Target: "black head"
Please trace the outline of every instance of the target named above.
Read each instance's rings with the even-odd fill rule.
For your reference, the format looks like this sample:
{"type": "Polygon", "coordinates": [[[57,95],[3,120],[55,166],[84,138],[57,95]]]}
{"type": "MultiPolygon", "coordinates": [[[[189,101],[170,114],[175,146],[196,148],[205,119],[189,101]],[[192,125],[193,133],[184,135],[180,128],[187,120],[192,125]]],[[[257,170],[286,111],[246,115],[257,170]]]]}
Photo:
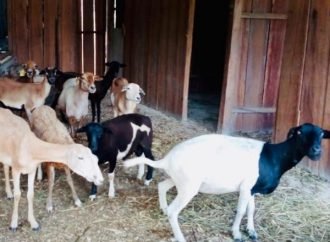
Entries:
{"type": "Polygon", "coordinates": [[[85,126],[81,128],[80,128],[75,132],[80,133],[86,133],[88,141],[88,146],[92,151],[95,155],[95,153],[98,149],[99,140],[100,140],[103,134],[103,126],[97,123],[90,123],[85,126]]]}
{"type": "Polygon", "coordinates": [[[88,141],[88,146],[92,151],[95,154],[97,151],[98,150],[100,141],[105,131],[106,133],[107,131],[107,129],[100,124],[98,123],[90,123],[79,129],[75,132],[80,133],[86,133],[88,141]]]}
{"type": "Polygon", "coordinates": [[[305,155],[309,158],[314,161],[319,160],[322,154],[322,147],[321,142],[323,138],[329,138],[330,136],[330,135],[329,131],[325,131],[321,128],[318,126],[314,125],[310,123],[306,123],[304,124],[290,129],[287,136],[289,140],[290,139],[296,140],[295,141],[296,147],[300,152],[301,154],[305,155]]]}
{"type": "Polygon", "coordinates": [[[42,75],[45,75],[47,77],[49,84],[54,85],[59,74],[59,70],[56,67],[52,68],[51,67],[47,67],[39,73],[42,75]]]}
{"type": "Polygon", "coordinates": [[[126,64],[123,64],[117,61],[110,61],[112,62],[108,62],[104,64],[109,67],[108,72],[111,72],[115,74],[116,77],[119,71],[121,67],[122,68],[126,67],[126,64]]]}

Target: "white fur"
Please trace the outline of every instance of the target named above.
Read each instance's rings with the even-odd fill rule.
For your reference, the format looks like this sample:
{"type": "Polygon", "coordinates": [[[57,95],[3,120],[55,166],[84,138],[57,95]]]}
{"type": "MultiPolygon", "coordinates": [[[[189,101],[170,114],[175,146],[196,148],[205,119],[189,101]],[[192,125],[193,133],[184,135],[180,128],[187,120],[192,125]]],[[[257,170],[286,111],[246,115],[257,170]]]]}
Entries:
{"type": "Polygon", "coordinates": [[[68,79],[63,85],[63,89],[59,97],[58,104],[58,108],[65,114],[68,119],[70,127],[70,132],[73,137],[77,128],[81,127],[88,113],[88,97],[89,93],[94,93],[96,90],[94,82],[95,82],[95,76],[91,73],[84,73],[81,77],[68,79]]]}
{"type": "Polygon", "coordinates": [[[124,166],[131,166],[141,164],[146,164],[158,168],[162,168],[171,177],[158,184],[160,207],[164,213],[168,215],[171,226],[176,240],[181,242],[185,240],[178,223],[178,214],[198,192],[213,194],[220,194],[232,192],[240,192],[236,218],[232,227],[234,239],[241,239],[241,235],[239,228],[241,220],[247,209],[249,217],[248,226],[249,233],[255,233],[253,223],[254,201],[250,191],[257,179],[259,170],[258,163],[259,158],[264,142],[246,138],[229,136],[214,134],[209,135],[204,135],[188,140],[177,145],[161,160],[154,162],[144,157],[134,158],[124,162],[124,166]],[[169,206],[167,205],[166,194],[169,189],[175,186],[177,189],[178,195],[169,206]]]}
{"type": "Polygon", "coordinates": [[[134,113],[136,109],[137,104],[141,103],[142,98],[141,94],[145,94],[141,87],[138,84],[134,83],[127,83],[120,88],[120,86],[116,88],[112,87],[110,96],[111,100],[111,103],[113,107],[114,117],[125,114],[134,113]]]}

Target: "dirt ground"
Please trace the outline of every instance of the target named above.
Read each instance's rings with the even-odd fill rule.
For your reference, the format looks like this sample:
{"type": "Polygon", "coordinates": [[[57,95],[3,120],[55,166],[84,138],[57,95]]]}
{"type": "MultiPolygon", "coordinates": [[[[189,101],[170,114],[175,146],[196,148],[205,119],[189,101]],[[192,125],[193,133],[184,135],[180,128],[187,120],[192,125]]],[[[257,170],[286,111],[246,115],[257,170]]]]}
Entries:
{"type": "MultiPolygon", "coordinates": [[[[136,180],[137,168],[124,169],[119,161],[116,171],[115,183],[116,189],[116,197],[112,199],[107,198],[108,183],[107,178],[107,165],[101,166],[106,181],[99,188],[97,200],[91,202],[88,198],[90,184],[74,173],[73,177],[78,194],[84,205],[80,209],[74,206],[70,190],[63,172],[57,171],[53,197],[55,209],[51,214],[46,211],[47,186],[47,177],[41,182],[36,182],[34,205],[35,215],[41,226],[41,230],[37,232],[32,231],[27,220],[27,204],[26,195],[27,185],[25,176],[21,179],[22,191],[22,196],[19,209],[19,228],[16,233],[9,230],[13,201],[5,199],[3,168],[1,166],[0,179],[3,184],[0,188],[0,241],[40,241],[44,242],[81,241],[93,242],[102,241],[148,241],[152,242],[161,241],[171,241],[172,233],[167,217],[161,214],[158,203],[157,183],[165,178],[165,174],[158,170],[154,171],[154,179],[149,187],[144,186],[142,181],[136,180]]],[[[318,178],[299,168],[296,168],[286,174],[277,190],[272,195],[256,197],[256,206],[255,225],[260,237],[259,241],[330,241],[330,183],[318,178]]],[[[219,196],[198,194],[188,205],[179,216],[181,227],[188,241],[206,241],[210,242],[231,241],[230,228],[234,215],[237,202],[237,194],[228,194],[219,196]]],[[[206,129],[192,122],[182,122],[154,110],[141,105],[138,112],[149,115],[153,122],[154,132],[153,153],[157,159],[163,156],[172,146],[185,139],[210,132],[206,129]]],[[[103,120],[111,116],[109,106],[106,102],[103,106],[103,120]]],[[[86,138],[81,134],[76,141],[86,143],[86,138]]],[[[169,200],[175,196],[175,188],[168,195],[169,200]]],[[[243,220],[242,230],[247,221],[243,220]]]]}

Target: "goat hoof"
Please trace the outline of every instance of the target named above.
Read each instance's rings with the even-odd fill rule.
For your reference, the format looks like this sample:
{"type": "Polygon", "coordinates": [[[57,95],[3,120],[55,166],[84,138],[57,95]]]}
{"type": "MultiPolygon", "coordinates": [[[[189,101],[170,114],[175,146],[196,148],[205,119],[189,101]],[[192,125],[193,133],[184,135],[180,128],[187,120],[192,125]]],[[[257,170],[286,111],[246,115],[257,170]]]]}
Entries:
{"type": "Polygon", "coordinates": [[[94,201],[96,199],[96,195],[94,194],[95,195],[90,195],[89,197],[90,201],[94,201]]]}
{"type": "Polygon", "coordinates": [[[41,228],[39,224],[37,227],[33,227],[32,230],[37,232],[40,231],[41,228]]]}
{"type": "Polygon", "coordinates": [[[150,180],[146,180],[144,181],[144,185],[149,186],[151,181],[153,180],[151,178],[150,180]]]}
{"type": "Polygon", "coordinates": [[[11,227],[10,225],[9,229],[10,231],[15,232],[17,231],[17,227],[11,227]]]}
{"type": "Polygon", "coordinates": [[[53,207],[47,207],[46,209],[48,213],[52,213],[53,211],[53,207]]]}
{"type": "Polygon", "coordinates": [[[254,234],[250,234],[249,232],[249,239],[255,242],[258,241],[258,237],[256,233],[254,231],[254,234]]]}
{"type": "Polygon", "coordinates": [[[81,207],[82,205],[82,203],[79,199],[75,201],[75,205],[78,207],[81,207]]]}
{"type": "Polygon", "coordinates": [[[248,235],[250,240],[255,241],[257,241],[258,237],[257,232],[256,234],[255,230],[247,230],[248,235]]]}

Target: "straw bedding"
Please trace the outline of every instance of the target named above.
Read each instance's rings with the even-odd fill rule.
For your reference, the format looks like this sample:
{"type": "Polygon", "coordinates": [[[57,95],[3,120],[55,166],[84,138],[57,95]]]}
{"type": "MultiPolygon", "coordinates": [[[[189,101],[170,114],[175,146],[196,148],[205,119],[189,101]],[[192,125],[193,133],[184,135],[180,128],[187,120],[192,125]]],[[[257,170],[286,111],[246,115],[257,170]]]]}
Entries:
{"type": "MultiPolygon", "coordinates": [[[[10,222],[13,202],[5,199],[4,185],[2,167],[0,171],[1,184],[0,189],[0,241],[121,241],[170,241],[172,234],[168,220],[160,211],[158,203],[157,183],[165,178],[165,174],[158,170],[154,171],[154,179],[149,187],[144,187],[143,182],[136,179],[137,168],[124,169],[119,162],[116,171],[116,196],[113,200],[107,197],[108,184],[107,180],[107,165],[101,167],[106,181],[99,189],[97,200],[92,202],[88,200],[90,185],[82,178],[77,175],[73,176],[78,195],[84,203],[81,208],[76,208],[73,203],[70,190],[66,182],[65,174],[61,171],[57,171],[53,197],[56,210],[51,214],[46,213],[47,184],[46,180],[36,184],[34,206],[36,218],[41,224],[41,231],[33,232],[30,228],[27,220],[26,177],[22,177],[22,196],[19,212],[19,229],[15,234],[8,230],[10,222]]],[[[285,174],[278,189],[271,195],[256,197],[256,204],[255,225],[261,241],[305,241],[330,241],[330,183],[312,175],[308,172],[298,167],[285,174]]],[[[188,241],[231,241],[230,228],[234,217],[238,194],[212,195],[198,194],[188,205],[179,216],[181,227],[188,241]]],[[[160,158],[174,145],[188,138],[210,132],[192,122],[182,122],[141,105],[138,112],[149,115],[153,121],[154,133],[153,151],[156,159],[160,158]]],[[[103,120],[111,116],[109,104],[103,103],[103,120]]],[[[86,144],[86,138],[81,133],[76,141],[86,144]]],[[[268,139],[266,134],[253,134],[253,138],[268,139]]],[[[168,199],[173,199],[176,193],[175,189],[171,189],[168,199]]],[[[246,224],[245,218],[242,224],[246,224]]]]}

